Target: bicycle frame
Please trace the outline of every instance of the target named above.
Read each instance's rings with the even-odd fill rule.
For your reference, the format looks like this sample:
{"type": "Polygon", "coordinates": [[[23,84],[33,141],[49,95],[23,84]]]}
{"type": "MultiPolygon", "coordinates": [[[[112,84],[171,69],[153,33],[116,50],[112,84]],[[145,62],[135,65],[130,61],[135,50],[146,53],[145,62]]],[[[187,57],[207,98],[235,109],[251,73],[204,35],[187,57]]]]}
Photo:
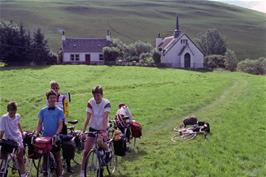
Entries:
{"type": "MultiPolygon", "coordinates": [[[[0,175],[1,175],[0,177],[6,177],[8,172],[8,168],[11,168],[13,170],[17,170],[19,174],[20,176],[20,174],[17,161],[16,156],[16,154],[17,150],[15,149],[14,148],[12,153],[5,154],[6,158],[3,159],[1,156],[0,163],[0,175]],[[10,162],[13,162],[12,166],[11,164],[10,166],[10,162]]],[[[1,154],[1,150],[0,152],[1,154]]]]}

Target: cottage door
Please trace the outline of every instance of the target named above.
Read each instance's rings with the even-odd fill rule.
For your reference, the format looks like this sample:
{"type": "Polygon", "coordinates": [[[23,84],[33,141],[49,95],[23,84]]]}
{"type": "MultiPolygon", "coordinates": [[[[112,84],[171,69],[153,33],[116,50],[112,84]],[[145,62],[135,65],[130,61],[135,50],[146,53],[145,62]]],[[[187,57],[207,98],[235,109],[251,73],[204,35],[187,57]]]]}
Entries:
{"type": "Polygon", "coordinates": [[[85,56],[85,60],[86,64],[90,64],[91,57],[90,54],[86,54],[85,56]]]}
{"type": "Polygon", "coordinates": [[[191,57],[189,53],[186,53],[184,57],[184,67],[186,68],[190,68],[191,66],[191,57]]]}

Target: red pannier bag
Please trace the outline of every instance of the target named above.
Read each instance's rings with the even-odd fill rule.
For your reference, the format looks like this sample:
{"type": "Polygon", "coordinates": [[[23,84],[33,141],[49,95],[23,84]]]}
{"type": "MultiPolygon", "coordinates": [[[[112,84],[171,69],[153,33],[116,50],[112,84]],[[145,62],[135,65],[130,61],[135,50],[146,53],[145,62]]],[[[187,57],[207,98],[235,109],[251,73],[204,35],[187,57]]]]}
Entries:
{"type": "Polygon", "coordinates": [[[142,127],[140,123],[135,121],[136,122],[132,122],[131,127],[132,137],[136,138],[140,138],[142,135],[142,127]]]}
{"type": "Polygon", "coordinates": [[[34,147],[35,151],[39,152],[37,153],[41,153],[50,152],[52,149],[52,138],[50,137],[37,137],[35,140],[34,147]]]}

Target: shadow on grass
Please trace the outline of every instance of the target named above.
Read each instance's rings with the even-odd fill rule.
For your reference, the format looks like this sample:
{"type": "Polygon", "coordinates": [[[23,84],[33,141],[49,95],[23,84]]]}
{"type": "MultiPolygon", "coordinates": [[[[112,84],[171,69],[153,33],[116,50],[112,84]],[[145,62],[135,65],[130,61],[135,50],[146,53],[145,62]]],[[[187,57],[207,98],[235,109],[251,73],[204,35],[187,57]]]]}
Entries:
{"type": "Polygon", "coordinates": [[[53,65],[44,65],[42,66],[8,66],[0,67],[0,71],[4,71],[15,70],[32,69],[33,70],[40,70],[48,68],[53,65]]]}

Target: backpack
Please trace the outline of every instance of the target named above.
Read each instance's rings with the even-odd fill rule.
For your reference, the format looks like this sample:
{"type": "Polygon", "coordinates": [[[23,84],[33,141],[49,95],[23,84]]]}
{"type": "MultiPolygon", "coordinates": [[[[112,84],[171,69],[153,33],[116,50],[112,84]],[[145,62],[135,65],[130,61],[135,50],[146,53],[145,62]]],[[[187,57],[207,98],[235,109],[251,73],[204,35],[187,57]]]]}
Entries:
{"type": "Polygon", "coordinates": [[[131,129],[132,137],[136,138],[140,138],[142,135],[142,127],[140,123],[135,121],[136,122],[132,122],[131,127],[131,129]]]}

